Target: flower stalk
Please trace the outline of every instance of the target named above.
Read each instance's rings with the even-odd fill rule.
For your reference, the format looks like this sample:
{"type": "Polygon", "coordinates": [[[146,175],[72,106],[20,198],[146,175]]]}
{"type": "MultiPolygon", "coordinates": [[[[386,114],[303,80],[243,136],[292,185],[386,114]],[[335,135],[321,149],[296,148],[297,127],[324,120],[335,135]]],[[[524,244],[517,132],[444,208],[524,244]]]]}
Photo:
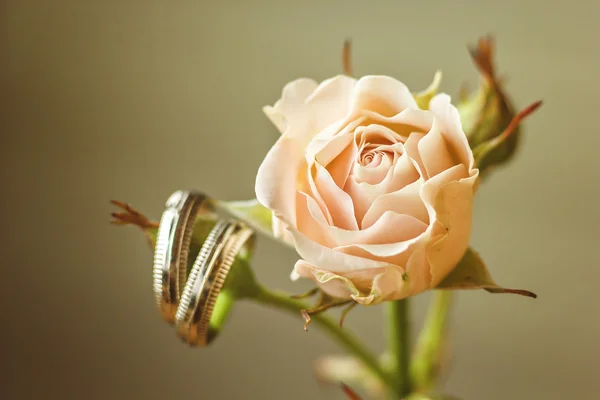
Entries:
{"type": "Polygon", "coordinates": [[[425,322],[418,339],[414,356],[410,366],[411,377],[415,388],[420,391],[429,391],[433,388],[440,374],[444,348],[446,344],[446,340],[447,328],[449,320],[449,311],[453,302],[453,292],[446,290],[437,290],[434,294],[425,322]]]}
{"type": "Polygon", "coordinates": [[[409,371],[410,357],[410,334],[409,311],[409,299],[402,299],[388,302],[387,306],[388,316],[388,349],[390,357],[391,367],[390,368],[395,379],[395,391],[399,394],[401,398],[411,393],[412,388],[409,371]]]}
{"type": "MultiPolygon", "coordinates": [[[[397,377],[384,369],[377,359],[364,346],[355,336],[348,331],[341,328],[338,322],[323,313],[319,313],[310,317],[314,324],[318,326],[336,342],[350,354],[354,356],[374,375],[381,379],[397,399],[402,399],[407,392],[402,392],[403,388],[397,384],[397,377]]],[[[299,300],[291,298],[288,294],[274,292],[259,285],[258,291],[255,297],[248,299],[263,305],[289,312],[299,317],[301,316],[300,311],[311,307],[307,304],[299,300]]]]}

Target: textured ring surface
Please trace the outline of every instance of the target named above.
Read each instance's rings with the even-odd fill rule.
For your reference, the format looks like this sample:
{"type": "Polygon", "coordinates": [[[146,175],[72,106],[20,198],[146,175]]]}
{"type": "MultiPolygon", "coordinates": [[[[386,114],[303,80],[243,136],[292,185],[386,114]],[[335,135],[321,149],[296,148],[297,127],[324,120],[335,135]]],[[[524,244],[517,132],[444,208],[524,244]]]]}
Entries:
{"type": "Polygon", "coordinates": [[[154,257],[153,272],[153,287],[158,307],[164,319],[171,323],[175,322],[175,314],[186,279],[186,268],[196,214],[206,199],[205,195],[197,192],[177,191],[170,196],[165,205],[165,210],[161,218],[158,230],[154,257]]]}
{"type": "Polygon", "coordinates": [[[209,341],[209,324],[218,296],[222,289],[232,264],[244,245],[253,246],[254,242],[254,232],[240,221],[230,221],[226,222],[220,221],[213,229],[209,237],[214,236],[214,242],[207,240],[203,246],[187,281],[176,316],[177,332],[189,345],[206,346],[209,341]]]}

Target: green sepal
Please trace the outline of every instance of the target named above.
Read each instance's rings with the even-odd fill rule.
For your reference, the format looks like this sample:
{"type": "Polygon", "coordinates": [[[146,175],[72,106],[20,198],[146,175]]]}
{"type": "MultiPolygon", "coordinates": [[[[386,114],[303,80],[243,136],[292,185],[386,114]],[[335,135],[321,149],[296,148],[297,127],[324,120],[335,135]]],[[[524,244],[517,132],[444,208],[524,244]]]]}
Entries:
{"type": "Polygon", "coordinates": [[[429,109],[429,104],[431,100],[437,93],[441,82],[442,76],[442,71],[436,71],[434,78],[432,82],[429,87],[422,91],[417,93],[413,93],[413,96],[419,108],[426,110],[429,109]]]}
{"type": "Polygon", "coordinates": [[[272,236],[272,211],[261,204],[255,198],[250,200],[240,201],[214,201],[214,204],[217,208],[222,209],[239,219],[245,222],[256,230],[272,236]]]}
{"type": "Polygon", "coordinates": [[[532,292],[525,290],[504,288],[495,283],[479,254],[469,247],[457,265],[435,289],[457,289],[461,290],[482,289],[492,293],[509,293],[521,295],[534,298],[538,296],[532,292]]]}
{"type": "Polygon", "coordinates": [[[418,393],[415,393],[406,398],[406,400],[461,400],[458,398],[450,395],[438,394],[431,395],[418,393]]]}

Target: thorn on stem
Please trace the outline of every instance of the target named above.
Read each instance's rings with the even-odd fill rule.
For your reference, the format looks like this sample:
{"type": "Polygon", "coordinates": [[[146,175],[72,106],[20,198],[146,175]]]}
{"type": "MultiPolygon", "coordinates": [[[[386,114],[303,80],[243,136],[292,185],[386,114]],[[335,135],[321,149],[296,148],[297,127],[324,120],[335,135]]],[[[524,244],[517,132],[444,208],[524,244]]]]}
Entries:
{"type": "Polygon", "coordinates": [[[339,321],[339,325],[341,329],[342,327],[347,315],[358,303],[354,301],[352,301],[349,306],[344,309],[341,314],[340,320],[339,321]]]}
{"type": "Polygon", "coordinates": [[[305,321],[304,329],[306,332],[311,320],[311,315],[315,315],[326,311],[331,308],[342,306],[355,302],[352,300],[334,300],[330,297],[323,293],[322,292],[322,297],[318,304],[314,308],[308,309],[304,309],[300,310],[301,314],[305,321]]]}
{"type": "Polygon", "coordinates": [[[311,320],[310,314],[309,314],[308,310],[304,309],[300,311],[302,316],[303,317],[305,321],[304,330],[307,331],[308,331],[308,325],[310,324],[311,320]]]}
{"type": "Polygon", "coordinates": [[[291,298],[294,299],[303,299],[311,297],[319,292],[320,289],[317,287],[314,288],[304,293],[296,295],[292,295],[291,298]]]}

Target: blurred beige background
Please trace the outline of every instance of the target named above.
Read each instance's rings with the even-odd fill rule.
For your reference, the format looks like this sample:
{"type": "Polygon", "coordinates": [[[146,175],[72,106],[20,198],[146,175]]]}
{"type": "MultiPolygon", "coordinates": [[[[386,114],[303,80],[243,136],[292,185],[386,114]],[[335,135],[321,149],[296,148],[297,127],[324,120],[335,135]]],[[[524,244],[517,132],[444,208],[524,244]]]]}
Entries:
{"type": "MultiPolygon", "coordinates": [[[[513,165],[497,173],[479,190],[472,244],[482,253],[499,283],[537,291],[538,300],[479,292],[460,293],[453,315],[454,364],[444,389],[466,400],[597,398],[599,391],[600,322],[597,291],[600,284],[598,185],[600,175],[598,107],[600,57],[597,1],[544,2],[539,0],[475,1],[254,1],[250,2],[114,1],[11,1],[0,2],[1,134],[2,231],[2,307],[0,399],[343,399],[338,389],[318,386],[310,370],[315,357],[339,350],[316,329],[304,333],[300,320],[249,304],[239,304],[226,330],[212,348],[194,351],[183,345],[155,311],[151,289],[151,252],[138,230],[109,226],[110,198],[127,201],[156,218],[171,191],[194,186],[223,199],[253,198],[254,173],[278,134],[261,112],[261,106],[275,102],[284,83],[302,75],[322,79],[341,72],[340,51],[344,38],[353,37],[355,70],[358,74],[379,73],[394,75],[416,90],[427,87],[437,68],[444,70],[443,89],[455,95],[462,82],[477,82],[465,45],[490,32],[497,36],[500,70],[509,77],[508,88],[519,107],[541,98],[546,105],[526,123],[526,142],[513,165]]],[[[296,255],[262,237],[255,266],[262,281],[298,293],[309,286],[287,281],[296,255]]],[[[382,309],[377,307],[353,312],[346,323],[376,349],[383,350],[382,309]]],[[[429,294],[415,298],[414,324],[421,322],[429,294]]]]}

